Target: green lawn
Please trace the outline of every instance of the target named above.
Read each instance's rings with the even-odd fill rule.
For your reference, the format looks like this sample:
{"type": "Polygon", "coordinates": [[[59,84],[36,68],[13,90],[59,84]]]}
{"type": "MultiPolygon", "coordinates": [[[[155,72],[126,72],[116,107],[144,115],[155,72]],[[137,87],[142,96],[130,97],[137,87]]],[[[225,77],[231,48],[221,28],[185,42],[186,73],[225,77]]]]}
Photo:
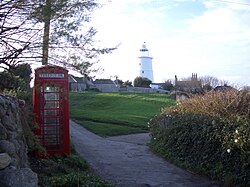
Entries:
{"type": "Polygon", "coordinates": [[[76,121],[84,126],[91,131],[103,136],[110,136],[114,135],[127,134],[139,132],[143,132],[147,131],[147,124],[151,117],[161,112],[161,108],[176,104],[174,100],[170,99],[168,95],[164,94],[134,93],[136,92],[116,93],[109,93],[87,92],[70,92],[70,118],[76,121]]]}

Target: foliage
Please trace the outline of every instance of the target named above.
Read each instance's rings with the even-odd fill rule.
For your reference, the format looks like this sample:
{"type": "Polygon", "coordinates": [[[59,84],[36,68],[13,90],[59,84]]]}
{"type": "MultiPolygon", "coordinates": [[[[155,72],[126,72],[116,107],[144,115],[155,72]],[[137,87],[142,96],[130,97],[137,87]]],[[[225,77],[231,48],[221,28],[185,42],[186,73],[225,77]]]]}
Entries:
{"type": "Polygon", "coordinates": [[[134,80],[134,87],[141,87],[150,88],[150,84],[153,82],[147,78],[143,77],[136,77],[134,80]]]}
{"type": "Polygon", "coordinates": [[[18,78],[15,76],[5,71],[4,72],[0,72],[0,80],[1,78],[0,86],[0,90],[2,91],[6,89],[9,90],[16,88],[17,82],[18,82],[18,78]]]}
{"type": "MultiPolygon", "coordinates": [[[[192,74],[192,76],[183,78],[181,78],[181,81],[191,81],[195,79],[196,80],[201,82],[201,86],[204,91],[210,91],[217,87],[218,86],[230,85],[229,84],[229,82],[225,80],[221,80],[215,77],[207,75],[199,77],[198,79],[197,74],[192,74]],[[194,76],[196,77],[193,77],[194,76]]],[[[191,85],[188,85],[188,83],[185,84],[187,84],[186,86],[190,86],[193,84],[191,83],[190,83],[191,85]]],[[[200,92],[199,90],[198,92],[200,92]]]]}
{"type": "Polygon", "coordinates": [[[24,90],[26,86],[26,89],[30,88],[30,84],[32,71],[30,64],[26,63],[22,63],[24,64],[18,64],[18,65],[11,68],[12,73],[16,76],[17,76],[24,81],[25,85],[24,89],[23,87],[24,90]]]}
{"type": "Polygon", "coordinates": [[[249,117],[250,113],[250,93],[246,91],[241,92],[235,91],[230,91],[226,92],[212,92],[202,96],[195,96],[191,99],[180,102],[176,106],[164,109],[160,115],[153,118],[150,123],[150,127],[152,138],[151,145],[152,149],[159,153],[164,157],[181,166],[186,167],[195,171],[223,181],[227,185],[249,185],[248,177],[250,173],[249,169],[250,159],[250,121],[249,117]]]}
{"type": "Polygon", "coordinates": [[[228,84],[228,81],[224,80],[219,80],[218,78],[211,76],[207,75],[205,76],[199,77],[199,81],[200,79],[202,84],[203,89],[208,91],[211,90],[217,86],[220,86],[228,84]]]}
{"type": "Polygon", "coordinates": [[[174,87],[171,81],[172,80],[169,80],[165,81],[163,85],[160,87],[165,90],[171,91],[174,87]]]}
{"type": "Polygon", "coordinates": [[[148,130],[147,123],[151,117],[160,112],[161,108],[175,104],[175,101],[171,99],[165,94],[154,94],[129,92],[125,93],[108,93],[86,92],[70,92],[70,117],[75,120],[81,121],[83,125],[90,129],[95,131],[105,136],[106,135],[114,134],[115,135],[133,132],[140,132],[148,130]],[[106,132],[108,128],[109,132],[106,132]]]}
{"type": "Polygon", "coordinates": [[[250,91],[250,86],[243,86],[242,90],[246,90],[250,91]]]}
{"type": "Polygon", "coordinates": [[[0,80],[1,78],[0,87],[0,92],[2,92],[9,95],[16,96],[17,98],[25,100],[27,104],[28,103],[31,104],[31,97],[32,99],[30,85],[31,76],[31,72],[32,74],[31,68],[29,64],[18,64],[18,65],[11,67],[11,69],[0,72],[0,80]]]}
{"type": "Polygon", "coordinates": [[[219,86],[219,82],[220,82],[218,78],[211,76],[203,76],[198,78],[202,81],[201,82],[203,87],[208,88],[208,91],[210,87],[211,88],[210,91],[212,88],[216,88],[214,87],[219,86]]]}
{"type": "Polygon", "coordinates": [[[118,79],[117,75],[116,77],[116,81],[115,79],[116,84],[121,85],[123,85],[124,82],[120,79],[118,79]]]}
{"type": "Polygon", "coordinates": [[[132,82],[128,80],[126,81],[121,85],[124,87],[132,87],[132,82]]]}
{"type": "MultiPolygon", "coordinates": [[[[245,116],[249,115],[250,102],[249,101],[250,97],[248,91],[244,91],[230,90],[229,91],[221,92],[209,92],[204,95],[195,95],[192,99],[188,100],[186,100],[176,105],[174,110],[178,111],[178,113],[182,114],[191,112],[195,114],[201,114],[218,117],[233,118],[237,117],[239,115],[245,115],[245,116]]],[[[167,112],[173,108],[169,109],[167,108],[162,112],[167,112]]]]}
{"type": "Polygon", "coordinates": [[[214,88],[209,84],[205,84],[204,86],[203,84],[203,90],[206,91],[210,91],[214,88]]]}
{"type": "Polygon", "coordinates": [[[112,185],[96,176],[92,173],[90,169],[85,160],[81,159],[77,154],[72,154],[66,157],[58,156],[54,156],[43,159],[38,160],[37,158],[31,158],[31,166],[32,170],[38,174],[39,186],[44,187],[42,186],[63,187],[73,187],[77,186],[82,187],[112,187],[112,185]]]}
{"type": "Polygon", "coordinates": [[[48,0],[2,0],[0,3],[0,26],[0,67],[8,69],[24,61],[27,62],[40,62],[48,56],[49,64],[54,64],[64,66],[77,71],[84,75],[88,75],[92,72],[98,71],[100,69],[93,69],[92,66],[99,61],[99,55],[109,53],[110,53],[118,46],[108,48],[95,45],[99,42],[95,40],[96,29],[90,26],[90,19],[93,11],[102,6],[102,4],[94,0],[88,0],[84,1],[78,0],[58,0],[54,1],[48,0]]]}
{"type": "Polygon", "coordinates": [[[0,67],[6,69],[10,68],[17,65],[22,59],[25,52],[30,46],[31,42],[33,42],[32,38],[34,37],[34,33],[31,32],[36,32],[32,25],[30,25],[28,30],[25,24],[27,21],[27,16],[25,16],[25,12],[29,5],[25,3],[26,0],[21,1],[19,0],[1,0],[0,5],[0,26],[1,24],[0,31],[0,67]]]}
{"type": "Polygon", "coordinates": [[[110,53],[117,47],[110,48],[106,48],[96,47],[93,45],[97,42],[94,38],[97,32],[95,28],[91,27],[89,24],[90,18],[93,11],[101,6],[101,4],[94,0],[88,0],[84,1],[78,0],[60,0],[54,1],[48,0],[44,1],[34,0],[36,4],[35,8],[31,12],[31,16],[34,20],[39,22],[44,23],[45,27],[43,35],[43,59],[45,56],[46,50],[50,49],[49,62],[52,63],[61,64],[79,72],[83,75],[89,75],[91,71],[96,71],[98,70],[91,69],[92,65],[98,62],[98,58],[100,54],[110,53]],[[82,25],[84,21],[85,25],[82,25]],[[46,31],[46,25],[48,28],[46,31]]]}
{"type": "Polygon", "coordinates": [[[38,138],[34,133],[36,128],[39,127],[35,124],[34,120],[33,109],[30,103],[26,103],[25,106],[22,107],[20,113],[21,111],[21,120],[23,132],[26,141],[28,152],[32,152],[36,150],[38,150],[42,153],[45,153],[45,151],[44,147],[42,147],[38,138]]]}
{"type": "Polygon", "coordinates": [[[84,187],[112,187],[112,185],[106,182],[95,176],[91,175],[83,175],[82,173],[74,171],[70,172],[72,173],[65,174],[61,176],[53,176],[46,180],[49,182],[45,182],[52,186],[59,187],[73,187],[77,186],[84,187]]]}

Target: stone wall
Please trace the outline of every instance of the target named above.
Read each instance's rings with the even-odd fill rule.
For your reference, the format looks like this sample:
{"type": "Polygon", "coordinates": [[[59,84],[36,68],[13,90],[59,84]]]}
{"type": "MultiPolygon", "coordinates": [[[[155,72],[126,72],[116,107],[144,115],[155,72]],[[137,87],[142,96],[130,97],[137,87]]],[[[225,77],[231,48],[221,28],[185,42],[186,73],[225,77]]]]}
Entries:
{"type": "Polygon", "coordinates": [[[158,93],[165,94],[169,94],[169,91],[161,89],[144,88],[142,87],[124,87],[126,88],[122,88],[118,91],[131,92],[137,92],[152,93],[158,93]]]}
{"type": "MultiPolygon", "coordinates": [[[[5,96],[0,94],[0,187],[32,187],[37,186],[38,182],[37,174],[32,171],[29,167],[27,152],[27,146],[25,142],[21,120],[21,106],[19,101],[15,97],[5,96]]],[[[22,105],[24,104],[21,102],[22,105]]]]}
{"type": "Polygon", "coordinates": [[[118,92],[120,88],[121,87],[114,85],[116,84],[95,84],[95,87],[101,92],[118,92]]]}

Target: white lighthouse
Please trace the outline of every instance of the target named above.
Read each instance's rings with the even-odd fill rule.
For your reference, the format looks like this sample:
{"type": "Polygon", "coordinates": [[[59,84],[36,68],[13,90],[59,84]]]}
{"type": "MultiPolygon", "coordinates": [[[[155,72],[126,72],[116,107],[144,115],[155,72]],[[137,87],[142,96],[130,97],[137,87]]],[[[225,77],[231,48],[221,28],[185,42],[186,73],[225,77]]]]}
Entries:
{"type": "Polygon", "coordinates": [[[140,56],[138,57],[139,59],[139,73],[140,77],[143,77],[147,78],[153,82],[153,77],[152,60],[153,58],[149,56],[149,52],[147,48],[146,49],[145,41],[142,45],[142,46],[140,50],[140,56]]]}

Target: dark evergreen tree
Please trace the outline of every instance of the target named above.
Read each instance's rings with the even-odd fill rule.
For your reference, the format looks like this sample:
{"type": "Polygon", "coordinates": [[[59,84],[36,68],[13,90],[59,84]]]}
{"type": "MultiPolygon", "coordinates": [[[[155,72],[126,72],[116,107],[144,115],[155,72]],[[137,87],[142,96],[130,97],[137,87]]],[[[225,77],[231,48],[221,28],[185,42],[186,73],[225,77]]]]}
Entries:
{"type": "Polygon", "coordinates": [[[6,90],[10,90],[19,91],[17,90],[26,91],[30,91],[30,83],[32,70],[29,64],[19,64],[7,71],[7,70],[0,72],[0,90],[2,91],[6,89],[6,90]]]}
{"type": "Polygon", "coordinates": [[[174,87],[171,81],[172,80],[169,80],[165,81],[163,85],[160,87],[165,90],[171,91],[174,87]]]}
{"type": "Polygon", "coordinates": [[[98,62],[98,58],[100,54],[110,53],[117,47],[107,48],[93,47],[96,42],[94,38],[97,32],[93,27],[89,26],[89,22],[91,17],[91,13],[96,9],[102,6],[95,0],[43,0],[45,1],[37,0],[30,0],[35,3],[37,7],[30,12],[30,14],[32,19],[41,23],[44,24],[42,48],[43,64],[60,64],[64,66],[78,71],[82,74],[86,76],[92,71],[98,71],[91,69],[92,65],[98,62]]]}
{"type": "Polygon", "coordinates": [[[150,88],[150,84],[153,82],[147,78],[143,77],[136,77],[134,80],[134,87],[139,87],[150,88]]]}
{"type": "Polygon", "coordinates": [[[29,83],[30,85],[32,70],[30,64],[26,63],[22,64],[20,64],[13,68],[13,73],[16,77],[17,76],[24,81],[28,89],[30,87],[29,83]]]}
{"type": "Polygon", "coordinates": [[[124,87],[132,87],[132,82],[128,80],[126,81],[121,85],[124,87]]]}

